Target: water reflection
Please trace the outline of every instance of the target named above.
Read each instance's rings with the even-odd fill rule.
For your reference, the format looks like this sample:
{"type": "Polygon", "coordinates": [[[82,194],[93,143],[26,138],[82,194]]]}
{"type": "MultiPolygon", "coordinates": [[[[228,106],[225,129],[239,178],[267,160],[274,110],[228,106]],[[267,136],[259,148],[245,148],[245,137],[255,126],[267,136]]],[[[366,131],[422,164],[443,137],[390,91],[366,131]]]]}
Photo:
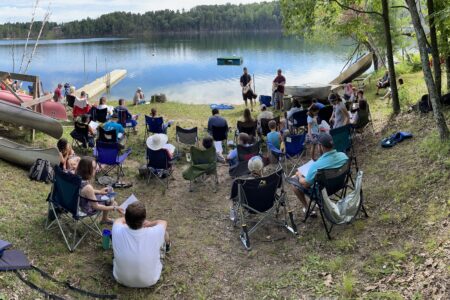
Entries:
{"type": "MultiPolygon", "coordinates": [[[[217,35],[175,36],[156,37],[147,39],[95,39],[59,41],[47,41],[40,45],[28,73],[40,75],[44,83],[44,88],[50,90],[59,82],[70,82],[78,88],[113,69],[124,68],[128,70],[128,76],[115,86],[110,93],[112,98],[124,97],[130,99],[138,85],[149,96],[155,93],[165,93],[170,101],[177,101],[191,103],[242,103],[239,82],[242,66],[216,66],[216,57],[235,55],[244,57],[244,64],[255,77],[256,89],[257,94],[271,94],[271,82],[276,74],[276,68],[283,68],[289,86],[310,82],[329,82],[340,72],[345,60],[345,46],[317,46],[297,39],[284,37],[278,34],[215,34],[217,35]]],[[[11,57],[11,41],[1,41],[0,46],[0,56],[11,57]]],[[[12,71],[12,60],[1,62],[0,70],[12,71]]]]}

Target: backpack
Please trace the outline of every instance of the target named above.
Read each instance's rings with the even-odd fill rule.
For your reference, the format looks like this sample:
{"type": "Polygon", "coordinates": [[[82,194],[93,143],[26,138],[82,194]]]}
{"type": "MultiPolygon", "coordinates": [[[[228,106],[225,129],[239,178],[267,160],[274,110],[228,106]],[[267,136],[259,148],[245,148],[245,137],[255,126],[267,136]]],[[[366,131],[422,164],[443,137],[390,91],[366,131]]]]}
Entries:
{"type": "Polygon", "coordinates": [[[54,172],[49,161],[38,158],[35,162],[30,169],[29,174],[29,179],[39,181],[43,182],[48,183],[53,181],[54,172]]]}

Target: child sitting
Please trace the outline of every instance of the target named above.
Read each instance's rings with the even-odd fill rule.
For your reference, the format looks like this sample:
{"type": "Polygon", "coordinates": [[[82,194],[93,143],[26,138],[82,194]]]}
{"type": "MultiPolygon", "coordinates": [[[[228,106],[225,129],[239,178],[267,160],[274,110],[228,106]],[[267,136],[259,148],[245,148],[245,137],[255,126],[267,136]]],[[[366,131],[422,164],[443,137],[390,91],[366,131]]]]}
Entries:
{"type": "MultiPolygon", "coordinates": [[[[238,163],[238,157],[237,148],[236,148],[232,150],[231,150],[226,159],[227,159],[228,163],[229,163],[230,167],[236,166],[238,163]]],[[[238,137],[238,144],[241,145],[246,146],[250,146],[251,144],[251,137],[246,133],[240,133],[238,137]]]]}
{"type": "Polygon", "coordinates": [[[268,124],[269,128],[271,131],[271,132],[267,134],[267,142],[272,144],[275,148],[280,149],[282,140],[281,134],[276,130],[277,125],[275,121],[276,120],[271,120],[268,124]]]}
{"type": "Polygon", "coordinates": [[[309,107],[307,115],[308,132],[306,138],[306,143],[308,144],[312,144],[311,157],[314,161],[315,157],[315,154],[316,146],[318,143],[317,139],[319,132],[319,126],[317,120],[319,109],[315,104],[313,104],[309,107]]]}

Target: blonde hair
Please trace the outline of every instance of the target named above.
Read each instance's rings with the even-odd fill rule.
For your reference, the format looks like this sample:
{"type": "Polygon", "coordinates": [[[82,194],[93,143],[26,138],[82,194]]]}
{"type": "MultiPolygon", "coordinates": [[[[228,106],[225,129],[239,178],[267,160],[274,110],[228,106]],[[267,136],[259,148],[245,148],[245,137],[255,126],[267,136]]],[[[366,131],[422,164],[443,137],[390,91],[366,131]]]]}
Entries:
{"type": "Polygon", "coordinates": [[[261,172],[264,167],[263,161],[262,160],[260,156],[253,156],[248,162],[248,169],[252,172],[261,172]]]}

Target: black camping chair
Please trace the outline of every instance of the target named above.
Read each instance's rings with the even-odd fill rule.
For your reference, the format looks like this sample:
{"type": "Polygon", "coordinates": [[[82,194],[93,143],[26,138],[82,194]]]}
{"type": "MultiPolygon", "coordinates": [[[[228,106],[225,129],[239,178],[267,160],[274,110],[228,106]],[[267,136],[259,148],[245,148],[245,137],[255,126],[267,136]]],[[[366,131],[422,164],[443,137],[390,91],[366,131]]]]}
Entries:
{"type": "Polygon", "coordinates": [[[70,134],[73,140],[72,141],[72,147],[76,147],[85,149],[94,147],[94,138],[89,135],[89,125],[87,124],[82,123],[78,122],[74,122],[74,129],[70,134]]]}
{"type": "Polygon", "coordinates": [[[244,176],[250,174],[250,170],[248,168],[248,162],[251,158],[255,156],[260,155],[261,150],[260,149],[260,143],[259,141],[250,146],[238,145],[237,144],[237,148],[238,164],[235,166],[231,166],[229,172],[230,176],[234,178],[244,176]]]}
{"type": "Polygon", "coordinates": [[[250,122],[237,121],[237,129],[238,133],[246,133],[250,136],[256,137],[257,123],[256,121],[250,122]]]}
{"type": "Polygon", "coordinates": [[[278,116],[272,119],[264,119],[266,118],[261,119],[260,124],[261,122],[261,133],[263,137],[267,136],[267,134],[271,131],[268,124],[269,124],[270,121],[274,120],[276,123],[278,129],[280,122],[280,117],[278,116]]]}
{"type": "Polygon", "coordinates": [[[318,115],[318,121],[319,125],[322,121],[326,121],[328,124],[333,112],[333,106],[329,105],[327,105],[319,110],[318,115]]]}
{"type": "Polygon", "coordinates": [[[176,126],[176,139],[178,146],[178,153],[180,153],[180,148],[181,144],[189,146],[198,146],[199,139],[198,138],[198,129],[197,127],[191,128],[186,129],[179,126],[176,126]]]}
{"type": "Polygon", "coordinates": [[[97,141],[108,143],[116,143],[118,139],[116,130],[106,130],[102,127],[100,125],[97,129],[98,133],[98,137],[97,141]]]}
{"type": "Polygon", "coordinates": [[[76,98],[75,96],[69,94],[65,96],[67,97],[66,98],[67,106],[71,108],[72,109],[73,109],[76,98]]]}
{"type": "MultiPolygon", "coordinates": [[[[354,188],[356,187],[351,174],[351,161],[349,161],[339,168],[325,169],[321,169],[317,171],[313,185],[311,188],[310,201],[305,217],[304,222],[310,217],[315,207],[318,206],[327,236],[331,240],[331,231],[334,225],[338,225],[338,223],[334,221],[329,209],[326,205],[324,196],[324,192],[330,200],[336,202],[350,195],[349,191],[357,191],[359,194],[360,199],[359,204],[354,214],[346,223],[350,223],[358,214],[362,210],[366,217],[369,217],[363,204],[363,193],[360,180],[358,183],[357,181],[359,192],[354,188]],[[332,224],[327,226],[327,222],[332,224]]],[[[358,176],[362,176],[362,172],[358,172],[358,176]]]]}
{"type": "Polygon", "coordinates": [[[101,237],[101,231],[96,222],[101,212],[97,211],[89,213],[83,212],[80,207],[83,201],[98,201],[82,198],[80,194],[82,180],[79,176],[65,172],[57,166],[54,169],[55,174],[54,181],[50,194],[48,198],[49,206],[47,220],[45,226],[47,230],[53,228],[56,223],[70,252],[74,251],[87,234],[91,231],[101,237]],[[77,232],[79,223],[83,224],[88,230],[77,239],[77,232]],[[72,223],[73,229],[65,229],[67,223],[72,223]],[[70,237],[73,241],[68,241],[70,237]]]}
{"type": "Polygon", "coordinates": [[[295,112],[292,116],[290,120],[289,120],[292,124],[290,127],[291,134],[292,133],[296,132],[300,129],[299,128],[303,127],[303,131],[307,131],[307,125],[308,127],[307,118],[307,110],[303,110],[301,111],[295,112]]]}
{"type": "Polygon", "coordinates": [[[224,153],[227,153],[227,144],[226,144],[228,136],[229,127],[228,126],[224,126],[218,127],[216,126],[212,126],[211,130],[211,134],[215,142],[221,142],[223,143],[225,141],[224,153]]]}
{"type": "Polygon", "coordinates": [[[235,219],[235,225],[240,224],[241,228],[240,239],[246,250],[251,250],[250,237],[254,232],[264,224],[268,223],[272,223],[285,228],[290,232],[297,235],[297,227],[294,221],[293,212],[289,207],[288,202],[288,198],[284,189],[283,179],[283,170],[281,169],[267,176],[258,178],[239,178],[234,181],[231,196],[234,205],[233,209],[238,212],[238,218],[235,219]],[[249,228],[248,225],[250,219],[256,219],[256,224],[249,228]]]}
{"type": "Polygon", "coordinates": [[[108,109],[107,108],[99,109],[96,107],[92,107],[90,111],[91,120],[95,121],[96,122],[105,123],[107,120],[108,113],[108,109]]]}
{"type": "Polygon", "coordinates": [[[173,170],[172,165],[172,161],[169,156],[167,149],[152,150],[147,148],[146,156],[147,162],[147,166],[149,173],[147,182],[149,183],[150,179],[154,177],[163,185],[165,189],[169,189],[169,180],[172,175],[173,170]]]}

